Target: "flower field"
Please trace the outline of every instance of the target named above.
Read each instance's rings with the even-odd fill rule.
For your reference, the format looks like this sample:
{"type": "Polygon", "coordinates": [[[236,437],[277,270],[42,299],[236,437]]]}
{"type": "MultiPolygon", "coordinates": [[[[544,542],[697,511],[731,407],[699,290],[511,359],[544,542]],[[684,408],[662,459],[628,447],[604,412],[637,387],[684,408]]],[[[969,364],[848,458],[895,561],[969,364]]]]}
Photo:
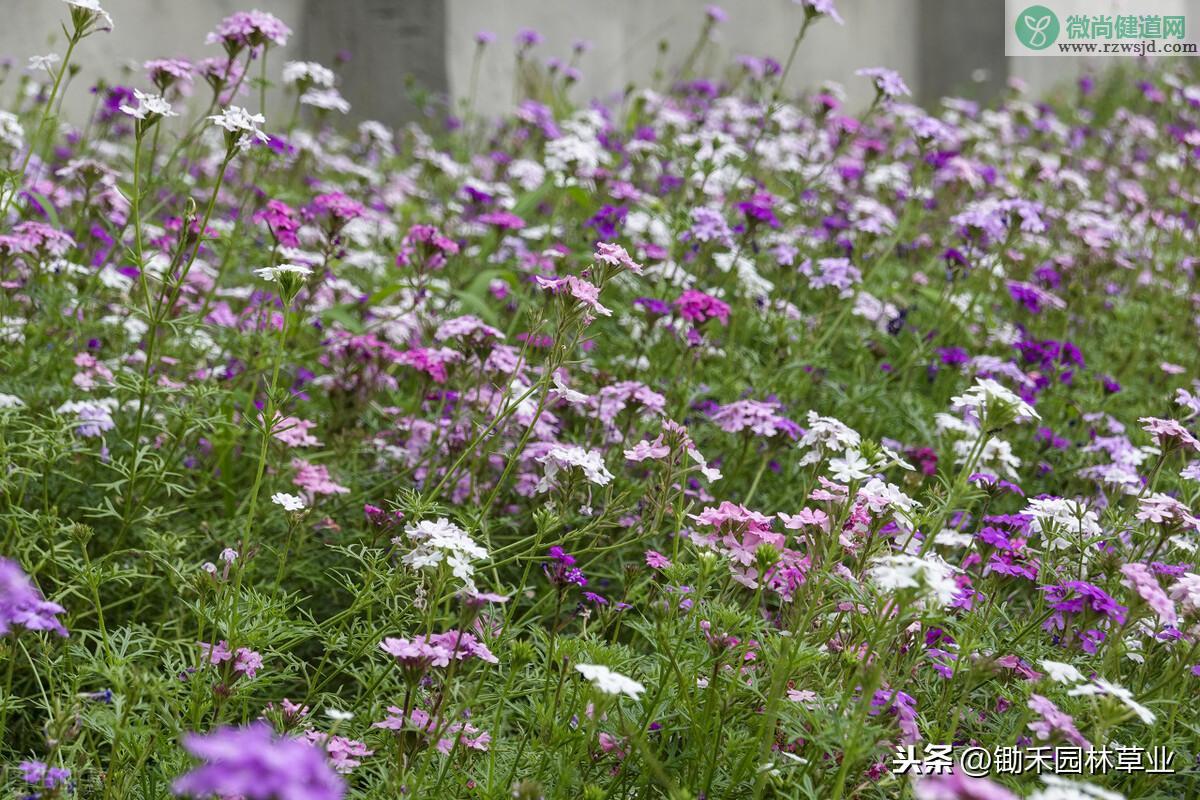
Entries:
{"type": "Polygon", "coordinates": [[[992,107],[952,98],[923,110],[896,72],[861,70],[874,99],[856,107],[833,85],[783,93],[796,51],[841,19],[831,0],[797,1],[795,48],[780,59],[746,56],[708,77],[694,69],[725,12],[709,7],[700,42],[675,76],[603,104],[570,99],[588,48],[549,61],[536,31],[520,34],[514,109],[499,121],[476,117],[470,97],[399,130],[356,118],[329,67],[275,56],[292,31],[270,13],[236,12],[208,34],[210,59],[161,58],[92,88],[70,80],[114,22],[95,0],[65,0],[61,48],[4,77],[13,97],[0,124],[0,794],[16,798],[335,800],[339,798],[862,798],[1087,800],[1200,797],[1200,442],[1194,432],[1200,413],[1200,78],[1181,62],[1113,70],[1039,99],[1014,88],[992,107]],[[64,97],[92,91],[89,114],[63,113],[64,97]]]}

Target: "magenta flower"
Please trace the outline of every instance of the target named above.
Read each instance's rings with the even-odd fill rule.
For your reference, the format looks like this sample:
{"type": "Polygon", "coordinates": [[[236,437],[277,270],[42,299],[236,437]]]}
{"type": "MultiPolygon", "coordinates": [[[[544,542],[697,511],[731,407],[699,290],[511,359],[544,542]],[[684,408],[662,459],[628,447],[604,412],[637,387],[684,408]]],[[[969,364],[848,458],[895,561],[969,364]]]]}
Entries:
{"type": "Polygon", "coordinates": [[[681,317],[698,325],[710,319],[718,319],[722,325],[728,325],[730,312],[730,307],[724,302],[701,291],[689,289],[683,292],[674,304],[679,311],[681,317]]]}

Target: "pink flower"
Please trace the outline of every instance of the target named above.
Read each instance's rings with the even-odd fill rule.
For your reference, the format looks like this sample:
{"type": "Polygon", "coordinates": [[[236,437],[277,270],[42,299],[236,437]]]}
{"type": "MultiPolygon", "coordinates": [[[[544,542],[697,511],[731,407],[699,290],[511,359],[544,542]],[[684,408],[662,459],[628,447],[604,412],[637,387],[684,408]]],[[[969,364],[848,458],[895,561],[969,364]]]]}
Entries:
{"type": "Polygon", "coordinates": [[[604,306],[599,301],[600,288],[590,282],[569,274],[567,277],[553,279],[535,275],[535,282],[542,288],[557,293],[565,288],[567,293],[598,314],[604,316],[611,316],[611,310],[604,306]]]}
{"type": "Polygon", "coordinates": [[[730,307],[724,302],[701,291],[690,289],[683,292],[674,304],[679,311],[681,317],[698,325],[710,319],[718,319],[722,325],[728,326],[730,311],[730,307]]]}
{"type": "Polygon", "coordinates": [[[333,481],[327,468],[320,465],[315,465],[302,459],[292,459],[291,465],[297,472],[293,480],[293,484],[301,488],[311,496],[322,495],[349,494],[350,489],[333,481]]]}
{"type": "Polygon", "coordinates": [[[661,436],[652,443],[644,439],[640,441],[631,448],[625,450],[624,455],[627,460],[635,462],[640,462],[651,459],[656,460],[664,458],[670,453],[670,447],[662,443],[661,436]]]}
{"type": "Polygon", "coordinates": [[[209,643],[199,643],[203,659],[208,661],[211,665],[218,665],[232,658],[232,652],[229,650],[227,641],[221,640],[215,646],[209,643]]]}
{"type": "Polygon", "coordinates": [[[596,250],[594,254],[594,259],[609,265],[623,267],[636,274],[642,274],[643,270],[642,265],[634,261],[622,246],[615,244],[601,242],[596,245],[596,250]]]}
{"type": "Polygon", "coordinates": [[[1200,451],[1200,442],[1179,422],[1175,420],[1151,417],[1141,417],[1138,422],[1145,423],[1142,429],[1152,434],[1159,445],[1165,449],[1173,449],[1177,447],[1185,447],[1192,450],[1200,451]]]}
{"type": "Polygon", "coordinates": [[[259,653],[243,647],[237,650],[233,665],[233,672],[244,675],[248,678],[255,678],[258,669],[262,667],[263,663],[263,658],[259,653]]]}
{"type": "Polygon", "coordinates": [[[645,554],[645,561],[648,566],[654,569],[660,570],[670,568],[673,564],[667,557],[653,550],[648,550],[645,554]]]}
{"type": "Polygon", "coordinates": [[[221,21],[214,32],[209,33],[205,41],[209,44],[224,44],[227,49],[246,46],[255,47],[268,43],[282,46],[286,44],[292,32],[289,27],[272,14],[257,10],[236,12],[221,21]]]}
{"type": "Polygon", "coordinates": [[[293,417],[283,417],[277,424],[273,436],[280,441],[290,446],[297,447],[311,447],[320,446],[322,442],[307,432],[316,427],[317,423],[293,417]]]}
{"type": "Polygon", "coordinates": [[[1120,570],[1124,577],[1121,582],[1123,586],[1134,590],[1156,614],[1161,624],[1165,626],[1174,626],[1178,620],[1174,604],[1161,587],[1150,568],[1140,562],[1121,565],[1120,570]]]}
{"type": "Polygon", "coordinates": [[[1056,732],[1071,743],[1083,748],[1091,748],[1090,744],[1077,729],[1071,716],[1061,711],[1053,702],[1038,694],[1031,694],[1028,704],[1029,708],[1041,716],[1041,719],[1029,723],[1029,727],[1036,735],[1038,739],[1049,740],[1056,732]]]}

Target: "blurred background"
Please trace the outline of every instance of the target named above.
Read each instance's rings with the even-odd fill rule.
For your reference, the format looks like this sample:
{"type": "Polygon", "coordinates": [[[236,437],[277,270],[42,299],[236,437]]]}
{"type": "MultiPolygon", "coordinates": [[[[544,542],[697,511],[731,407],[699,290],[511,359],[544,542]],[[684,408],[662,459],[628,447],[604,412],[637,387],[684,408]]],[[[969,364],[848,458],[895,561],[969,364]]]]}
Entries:
{"type": "MultiPolygon", "coordinates": [[[[532,28],[545,39],[530,52],[530,60],[571,62],[573,43],[585,39],[591,47],[575,61],[581,75],[570,96],[576,102],[619,95],[627,85],[645,86],[685,61],[700,36],[708,3],[697,0],[277,0],[101,0],[117,23],[114,32],[88,38],[77,59],[84,69],[67,94],[69,111],[89,104],[86,88],[98,77],[148,88],[139,67],[147,58],[175,56],[194,58],[219,55],[219,47],[204,44],[205,35],[227,14],[252,7],[275,14],[294,29],[288,46],[270,51],[270,76],[277,81],[284,60],[315,60],[335,69],[354,120],[371,118],[395,125],[419,115],[405,86],[418,86],[431,94],[461,99],[470,93],[479,31],[493,32],[497,39],[480,54],[474,110],[498,115],[512,106],[517,31],[532,28]],[[136,76],[121,72],[122,64],[138,70],[136,76]]],[[[1011,77],[1040,92],[1098,67],[1082,58],[1005,58],[1004,54],[1004,0],[835,0],[845,25],[826,19],[811,27],[790,73],[788,89],[798,91],[831,79],[846,86],[851,105],[864,104],[874,94],[867,81],[853,75],[860,66],[887,66],[900,72],[921,102],[927,105],[950,93],[984,101],[1002,90],[1011,77]]],[[[789,0],[719,0],[729,19],[713,27],[711,44],[697,61],[695,73],[717,77],[741,54],[784,61],[803,20],[803,10],[789,0]]],[[[12,58],[12,77],[24,69],[29,56],[63,51],[65,5],[57,0],[0,0],[0,57],[12,58]]],[[[1178,0],[1181,9],[1200,10],[1200,0],[1178,0]]]]}

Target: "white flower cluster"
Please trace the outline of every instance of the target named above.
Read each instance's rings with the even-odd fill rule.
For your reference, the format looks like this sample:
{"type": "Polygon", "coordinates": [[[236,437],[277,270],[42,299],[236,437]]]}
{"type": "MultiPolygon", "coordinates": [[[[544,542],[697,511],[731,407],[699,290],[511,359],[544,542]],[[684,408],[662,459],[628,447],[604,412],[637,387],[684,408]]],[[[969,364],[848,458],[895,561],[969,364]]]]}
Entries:
{"type": "Polygon", "coordinates": [[[1040,419],[1038,412],[1030,405],[1013,392],[994,380],[985,378],[977,378],[975,385],[962,394],[951,399],[951,406],[953,410],[960,413],[968,409],[977,421],[983,416],[986,410],[993,414],[999,411],[1013,414],[1017,423],[1040,419]]]}
{"type": "Polygon", "coordinates": [[[935,554],[929,554],[923,557],[905,554],[892,554],[875,559],[869,571],[870,577],[881,590],[891,593],[904,589],[918,589],[923,598],[932,599],[941,607],[949,606],[958,591],[958,586],[954,578],[955,568],[935,554]]]}
{"type": "MultiPolygon", "coordinates": [[[[439,518],[435,521],[425,520],[406,527],[404,536],[416,546],[402,557],[402,562],[415,569],[435,567],[444,562],[450,566],[454,575],[461,580],[465,591],[472,594],[478,593],[474,581],[474,567],[472,562],[484,559],[488,555],[486,549],[474,542],[464,530],[445,518],[439,518]]],[[[401,537],[395,537],[393,544],[401,545],[405,543],[401,537]]]]}
{"type": "Polygon", "coordinates": [[[253,139],[265,144],[270,138],[258,127],[266,122],[263,114],[252,114],[242,107],[236,106],[230,106],[218,114],[207,117],[214,125],[223,129],[229,134],[241,134],[236,140],[238,148],[246,148],[253,139]]]}
{"type": "Polygon", "coordinates": [[[576,668],[595,688],[604,693],[615,696],[624,695],[636,700],[645,690],[645,686],[641,683],[601,665],[587,664],[577,664],[576,668]]]}
{"type": "Polygon", "coordinates": [[[300,61],[290,61],[285,63],[282,72],[282,82],[286,85],[293,85],[301,83],[311,86],[328,88],[334,86],[335,76],[332,70],[316,62],[300,61]]]}
{"type": "Polygon", "coordinates": [[[1030,532],[1043,534],[1047,539],[1044,546],[1050,549],[1065,549],[1077,544],[1065,535],[1090,539],[1098,538],[1103,532],[1095,512],[1087,509],[1077,501],[1059,497],[1030,499],[1022,513],[1033,518],[1030,524],[1030,532]]]}
{"type": "Polygon", "coordinates": [[[10,112],[0,110],[0,144],[4,145],[13,150],[20,150],[24,145],[24,130],[16,116],[10,112]]]}
{"type": "Polygon", "coordinates": [[[298,512],[303,510],[306,506],[306,502],[302,497],[292,494],[279,492],[272,495],[271,499],[273,503],[281,506],[285,511],[292,512],[298,512]]]}
{"type": "Polygon", "coordinates": [[[809,451],[798,461],[802,466],[817,463],[829,452],[843,453],[853,450],[855,457],[861,442],[860,434],[835,418],[820,415],[810,410],[807,417],[809,425],[798,442],[798,448],[809,451]]]}
{"type": "Polygon", "coordinates": [[[1125,796],[1084,781],[1074,781],[1062,778],[1053,773],[1041,774],[1041,779],[1048,785],[1044,788],[1039,790],[1028,796],[1027,800],[1126,800],[1125,796]]]}
{"type": "Polygon", "coordinates": [[[148,94],[136,89],[134,93],[137,103],[136,107],[123,103],[120,107],[121,112],[139,120],[155,119],[163,117],[173,117],[179,115],[173,111],[170,103],[161,96],[156,94],[148,94]]]}
{"type": "Polygon", "coordinates": [[[312,270],[307,267],[294,264],[285,263],[273,266],[255,269],[254,273],[264,280],[274,281],[278,282],[289,276],[294,276],[303,279],[308,277],[312,274],[312,270]]]}
{"type": "Polygon", "coordinates": [[[351,107],[349,102],[344,98],[336,88],[315,88],[307,90],[300,98],[301,104],[324,110],[332,110],[344,114],[349,113],[351,107]]]}
{"type": "Polygon", "coordinates": [[[72,9],[73,16],[77,9],[83,15],[80,20],[87,20],[87,28],[95,24],[95,30],[112,31],[114,27],[114,23],[110,14],[102,8],[98,0],[64,0],[72,9]]]}
{"type": "Polygon", "coordinates": [[[537,491],[541,493],[549,490],[558,474],[573,467],[581,470],[589,482],[603,487],[613,480],[613,475],[606,469],[602,454],[596,450],[588,450],[576,445],[554,445],[543,455],[536,459],[546,467],[544,476],[537,486],[537,491]]]}
{"type": "Polygon", "coordinates": [[[1054,682],[1075,686],[1066,693],[1070,696],[1082,696],[1105,695],[1115,698],[1132,711],[1144,724],[1153,724],[1156,718],[1153,712],[1137,701],[1129,690],[1098,676],[1089,679],[1079,670],[1070,664],[1042,659],[1040,664],[1054,682]]]}

